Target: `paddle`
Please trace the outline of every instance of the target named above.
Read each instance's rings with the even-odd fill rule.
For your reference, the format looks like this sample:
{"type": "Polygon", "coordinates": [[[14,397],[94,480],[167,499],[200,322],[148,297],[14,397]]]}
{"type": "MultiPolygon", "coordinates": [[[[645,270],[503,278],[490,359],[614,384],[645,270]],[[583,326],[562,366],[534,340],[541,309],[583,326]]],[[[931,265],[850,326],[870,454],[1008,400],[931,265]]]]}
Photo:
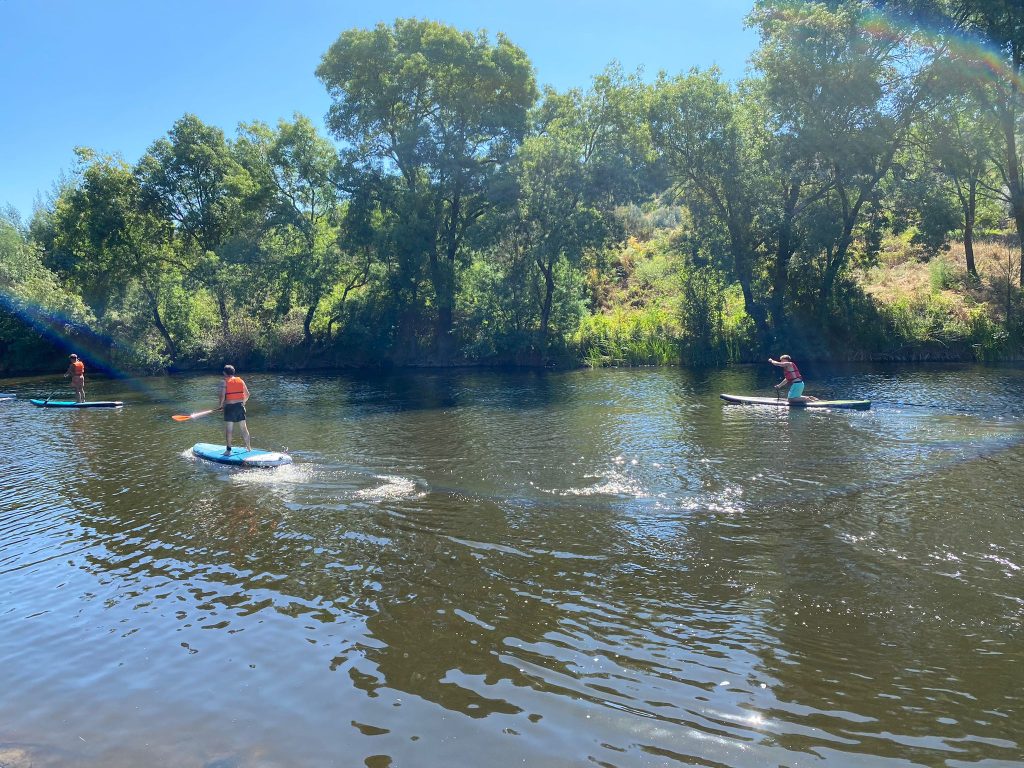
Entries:
{"type": "Polygon", "coordinates": [[[215,409],[210,409],[192,413],[190,414],[176,414],[171,417],[174,420],[180,422],[186,421],[208,415],[214,412],[222,410],[222,408],[217,408],[215,409]]]}

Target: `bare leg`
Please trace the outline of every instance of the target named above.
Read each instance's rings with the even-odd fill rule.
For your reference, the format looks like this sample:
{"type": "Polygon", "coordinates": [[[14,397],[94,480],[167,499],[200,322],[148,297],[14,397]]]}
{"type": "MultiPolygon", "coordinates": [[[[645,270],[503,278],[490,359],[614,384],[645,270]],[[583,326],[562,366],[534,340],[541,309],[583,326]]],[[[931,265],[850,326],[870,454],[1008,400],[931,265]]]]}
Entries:
{"type": "Polygon", "coordinates": [[[242,434],[245,446],[246,451],[251,451],[251,446],[250,435],[247,426],[247,422],[244,420],[239,423],[242,434]]]}
{"type": "Polygon", "coordinates": [[[232,449],[231,442],[232,444],[233,422],[229,421],[225,421],[225,447],[226,445],[225,455],[230,453],[232,449]]]}

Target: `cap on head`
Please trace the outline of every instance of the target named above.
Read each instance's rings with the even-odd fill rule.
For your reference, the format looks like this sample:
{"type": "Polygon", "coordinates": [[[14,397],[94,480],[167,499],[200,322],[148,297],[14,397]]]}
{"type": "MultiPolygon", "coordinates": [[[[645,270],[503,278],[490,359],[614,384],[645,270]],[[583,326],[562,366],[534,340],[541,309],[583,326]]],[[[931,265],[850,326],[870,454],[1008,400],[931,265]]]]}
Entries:
{"type": "Polygon", "coordinates": [[[72,353],[69,357],[70,359],[74,360],[78,358],[77,354],[72,353]]]}
{"type": "Polygon", "coordinates": [[[791,356],[787,354],[784,354],[780,356],[780,360],[783,361],[790,361],[792,360],[791,356]]]}
{"type": "Polygon", "coordinates": [[[224,375],[231,376],[235,376],[235,370],[234,366],[230,365],[225,365],[223,371],[224,375]]]}

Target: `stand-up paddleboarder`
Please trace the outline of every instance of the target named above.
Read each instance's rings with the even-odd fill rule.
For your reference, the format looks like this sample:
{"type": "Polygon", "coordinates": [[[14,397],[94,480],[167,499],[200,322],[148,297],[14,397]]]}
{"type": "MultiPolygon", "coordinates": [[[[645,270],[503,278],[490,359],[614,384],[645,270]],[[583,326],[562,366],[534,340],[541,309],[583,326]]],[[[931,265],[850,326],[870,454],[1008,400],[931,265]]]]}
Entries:
{"type": "Polygon", "coordinates": [[[219,405],[223,410],[223,416],[225,424],[225,450],[224,455],[229,455],[232,450],[232,437],[234,424],[239,423],[244,442],[246,451],[251,450],[250,437],[246,420],[245,404],[251,395],[244,381],[239,377],[235,375],[235,368],[231,365],[225,365],[223,371],[223,380],[221,385],[219,405]]]}

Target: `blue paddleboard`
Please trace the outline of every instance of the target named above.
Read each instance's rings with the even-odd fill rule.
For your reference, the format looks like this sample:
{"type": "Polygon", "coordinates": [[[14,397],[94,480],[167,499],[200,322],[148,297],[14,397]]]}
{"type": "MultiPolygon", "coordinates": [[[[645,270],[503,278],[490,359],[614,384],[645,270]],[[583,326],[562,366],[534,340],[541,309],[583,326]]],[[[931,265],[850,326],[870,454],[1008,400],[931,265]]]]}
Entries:
{"type": "Polygon", "coordinates": [[[31,404],[38,407],[63,408],[115,408],[124,406],[122,401],[87,401],[83,402],[52,400],[30,399],[31,404]]]}
{"type": "Polygon", "coordinates": [[[195,456],[210,461],[228,465],[244,467],[262,467],[269,468],[293,463],[289,454],[258,449],[247,450],[234,446],[230,454],[225,455],[225,446],[221,444],[198,443],[192,447],[192,451],[195,456]]]}

